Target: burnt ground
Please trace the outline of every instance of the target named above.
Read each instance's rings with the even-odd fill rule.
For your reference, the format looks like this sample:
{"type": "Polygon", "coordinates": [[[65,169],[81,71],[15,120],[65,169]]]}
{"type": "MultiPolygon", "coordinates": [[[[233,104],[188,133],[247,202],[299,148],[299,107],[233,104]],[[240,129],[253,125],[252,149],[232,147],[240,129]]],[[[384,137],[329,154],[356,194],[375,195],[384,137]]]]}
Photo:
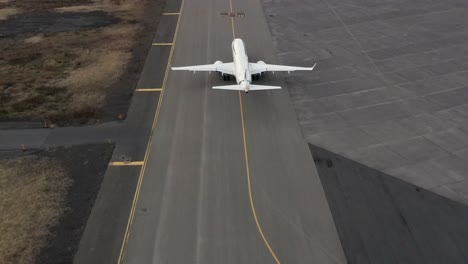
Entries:
{"type": "Polygon", "coordinates": [[[52,151],[45,151],[42,155],[54,157],[60,160],[68,172],[73,182],[68,192],[66,199],[67,211],[56,226],[51,229],[52,237],[49,242],[47,247],[42,250],[37,259],[36,263],[73,263],[73,257],[77,250],[81,236],[84,230],[93,205],[99,190],[109,161],[111,157],[114,146],[110,144],[95,144],[93,145],[83,145],[71,147],[62,147],[52,151]]]}
{"type": "Polygon", "coordinates": [[[65,199],[66,207],[65,214],[59,219],[58,224],[49,229],[50,233],[46,248],[42,249],[36,259],[36,263],[72,263],[74,255],[78,248],[79,242],[98,192],[114,147],[112,144],[94,144],[90,145],[82,145],[70,147],[59,147],[54,149],[44,150],[36,150],[24,153],[20,152],[0,152],[0,158],[10,158],[28,155],[35,155],[41,157],[50,157],[60,162],[65,171],[67,176],[72,180],[72,184],[69,188],[65,199]]]}
{"type": "Polygon", "coordinates": [[[118,22],[117,18],[106,12],[100,11],[94,11],[85,13],[79,12],[67,12],[69,13],[55,12],[31,13],[20,14],[13,17],[0,24],[0,37],[12,37],[18,34],[35,33],[51,33],[71,31],[76,31],[96,28],[108,26],[118,22]]]}

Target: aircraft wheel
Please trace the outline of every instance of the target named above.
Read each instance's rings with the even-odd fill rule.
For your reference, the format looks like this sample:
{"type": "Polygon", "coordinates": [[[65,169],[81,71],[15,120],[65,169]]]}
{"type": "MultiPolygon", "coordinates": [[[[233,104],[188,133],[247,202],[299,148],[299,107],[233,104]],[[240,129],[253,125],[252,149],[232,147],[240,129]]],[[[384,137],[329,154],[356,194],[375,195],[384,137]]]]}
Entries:
{"type": "Polygon", "coordinates": [[[222,77],[223,75],[223,80],[226,81],[227,77],[226,79],[226,75],[223,74],[222,77]]]}
{"type": "Polygon", "coordinates": [[[230,79],[230,75],[227,75],[227,79],[229,82],[230,79]]]}

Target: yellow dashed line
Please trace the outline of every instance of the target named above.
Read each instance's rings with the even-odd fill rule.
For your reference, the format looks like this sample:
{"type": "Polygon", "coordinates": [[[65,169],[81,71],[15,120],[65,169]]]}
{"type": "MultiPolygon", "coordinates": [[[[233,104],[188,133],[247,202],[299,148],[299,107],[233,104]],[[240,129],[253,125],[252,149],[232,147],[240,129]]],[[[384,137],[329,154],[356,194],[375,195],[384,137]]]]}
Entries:
{"type": "Polygon", "coordinates": [[[135,90],[137,92],[161,92],[162,90],[162,88],[140,88],[135,90]]]}
{"type": "MultiPolygon", "coordinates": [[[[233,39],[235,39],[235,34],[234,23],[234,19],[235,18],[231,17],[231,21],[232,29],[233,39]]],[[[232,0],[229,0],[230,6],[230,11],[232,14],[233,10],[232,5],[232,0]]]]}
{"type": "Polygon", "coordinates": [[[120,162],[116,161],[114,162],[110,162],[109,165],[112,166],[141,166],[145,163],[142,161],[125,162],[120,162]]]}

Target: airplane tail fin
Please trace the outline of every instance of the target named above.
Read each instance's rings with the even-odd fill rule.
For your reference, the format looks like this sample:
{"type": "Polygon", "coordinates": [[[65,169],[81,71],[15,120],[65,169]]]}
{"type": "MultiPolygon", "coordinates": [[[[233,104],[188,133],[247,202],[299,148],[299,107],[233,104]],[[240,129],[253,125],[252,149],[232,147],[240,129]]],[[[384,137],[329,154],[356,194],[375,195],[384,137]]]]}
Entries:
{"type": "MultiPolygon", "coordinates": [[[[249,85],[248,91],[262,90],[266,90],[281,89],[281,87],[279,86],[274,86],[260,85],[256,85],[250,84],[252,85],[249,85]]],[[[244,86],[238,85],[227,85],[223,86],[214,86],[211,88],[215,89],[234,90],[238,90],[243,91],[245,90],[244,86]]]]}

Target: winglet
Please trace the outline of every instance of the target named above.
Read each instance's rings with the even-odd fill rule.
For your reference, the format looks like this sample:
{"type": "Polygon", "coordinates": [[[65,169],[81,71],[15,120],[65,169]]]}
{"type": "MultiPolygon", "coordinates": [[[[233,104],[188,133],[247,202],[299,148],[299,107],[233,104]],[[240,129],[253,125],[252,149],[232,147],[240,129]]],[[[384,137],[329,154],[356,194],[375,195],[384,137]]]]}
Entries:
{"type": "Polygon", "coordinates": [[[310,70],[312,71],[315,67],[317,64],[316,62],[311,68],[310,70]]]}

